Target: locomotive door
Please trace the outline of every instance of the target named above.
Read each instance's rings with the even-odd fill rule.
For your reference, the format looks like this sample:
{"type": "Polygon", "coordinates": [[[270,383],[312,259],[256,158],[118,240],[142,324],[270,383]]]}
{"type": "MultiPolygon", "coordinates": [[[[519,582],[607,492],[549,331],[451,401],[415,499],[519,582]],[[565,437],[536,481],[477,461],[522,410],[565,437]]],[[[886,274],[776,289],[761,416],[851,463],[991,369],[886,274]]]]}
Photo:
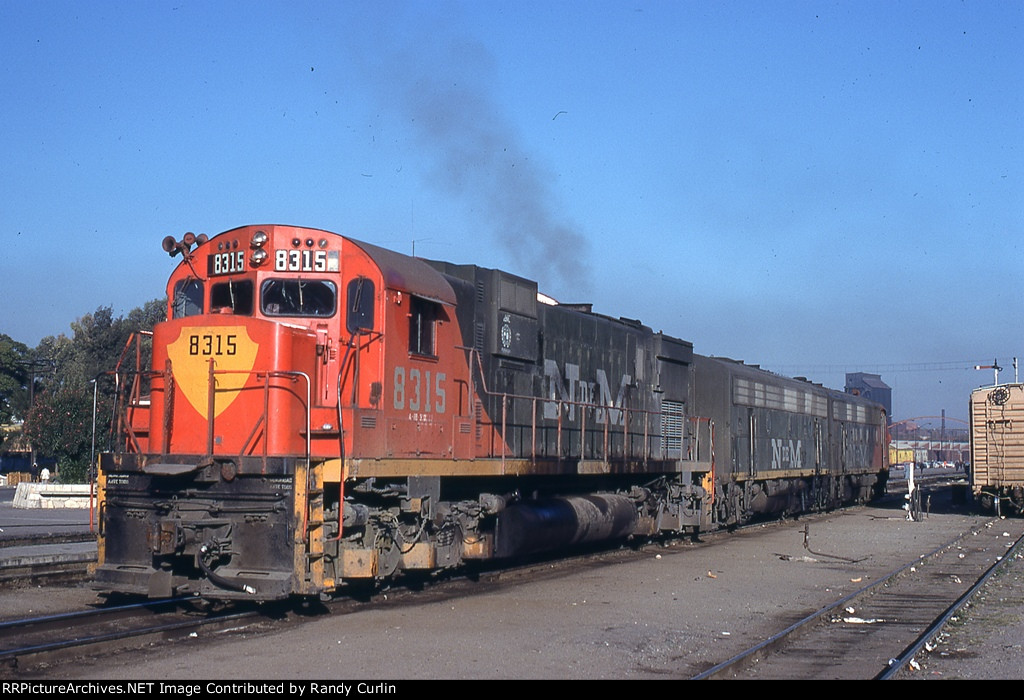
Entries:
{"type": "Polygon", "coordinates": [[[373,352],[370,347],[382,336],[375,332],[377,299],[374,280],[362,275],[352,275],[345,284],[340,294],[337,351],[337,358],[333,364],[331,381],[335,392],[333,405],[337,407],[341,432],[340,443],[344,450],[351,449],[350,455],[369,456],[382,456],[384,435],[378,428],[381,392],[379,369],[369,357],[373,352]]]}
{"type": "Polygon", "coordinates": [[[756,472],[756,450],[757,422],[755,413],[753,407],[748,407],[748,433],[749,447],[748,476],[754,476],[756,472]]]}
{"type": "Polygon", "coordinates": [[[338,359],[336,346],[327,323],[318,323],[315,328],[316,336],[316,351],[318,356],[316,366],[317,371],[314,380],[314,404],[323,407],[333,405],[333,399],[336,394],[337,365],[338,359]]]}
{"type": "Polygon", "coordinates": [[[823,456],[823,433],[820,419],[815,418],[814,422],[815,468],[815,475],[820,474],[822,470],[823,456]]]}
{"type": "Polygon", "coordinates": [[[834,420],[832,433],[833,437],[831,451],[833,457],[831,467],[832,471],[836,474],[841,474],[847,471],[848,438],[846,424],[840,420],[834,420]]]}
{"type": "Polygon", "coordinates": [[[344,323],[342,331],[344,353],[337,371],[338,381],[337,389],[339,408],[358,408],[360,398],[357,389],[359,379],[361,354],[364,345],[361,341],[373,331],[375,319],[375,286],[372,280],[362,275],[350,279],[345,288],[344,305],[341,310],[344,323]]]}

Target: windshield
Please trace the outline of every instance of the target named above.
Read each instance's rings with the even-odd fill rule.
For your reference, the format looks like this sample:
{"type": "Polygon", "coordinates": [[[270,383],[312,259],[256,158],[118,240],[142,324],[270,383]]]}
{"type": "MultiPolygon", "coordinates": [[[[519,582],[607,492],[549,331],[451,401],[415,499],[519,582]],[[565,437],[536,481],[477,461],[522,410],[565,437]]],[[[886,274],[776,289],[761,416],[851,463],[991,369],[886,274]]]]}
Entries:
{"type": "Polygon", "coordinates": [[[334,315],[336,308],[336,287],[334,283],[326,280],[278,279],[267,279],[261,286],[261,310],[265,315],[274,316],[328,317],[334,315]]]}

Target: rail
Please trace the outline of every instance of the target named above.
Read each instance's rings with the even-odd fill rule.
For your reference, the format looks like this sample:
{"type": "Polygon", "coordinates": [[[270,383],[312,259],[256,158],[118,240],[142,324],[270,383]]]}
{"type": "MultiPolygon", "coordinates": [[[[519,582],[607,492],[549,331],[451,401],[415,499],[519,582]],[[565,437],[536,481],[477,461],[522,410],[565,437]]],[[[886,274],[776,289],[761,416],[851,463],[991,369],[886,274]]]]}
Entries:
{"type": "Polygon", "coordinates": [[[972,527],[927,553],[916,556],[786,627],[697,675],[691,679],[760,678],[816,678],[820,679],[869,678],[884,680],[896,677],[924,648],[935,641],[944,626],[955,616],[1004,562],[1012,560],[1024,541],[1017,528],[1014,542],[1004,545],[1002,537],[990,530],[992,522],[972,527]],[[1001,543],[994,557],[991,541],[1001,543]]]}
{"type": "Polygon", "coordinates": [[[912,663],[916,655],[938,636],[944,627],[967,606],[972,599],[996,573],[1004,569],[1008,563],[1018,556],[1024,542],[1024,536],[1018,538],[1007,550],[1003,556],[997,557],[994,563],[941,615],[895,658],[891,660],[888,666],[876,676],[874,680],[891,680],[897,678],[899,673],[912,663]]]}
{"type": "Polygon", "coordinates": [[[145,602],[0,622],[0,666],[8,670],[41,667],[45,668],[61,661],[78,660],[88,649],[102,646],[106,651],[144,647],[143,640],[149,639],[155,644],[196,635],[199,630],[227,630],[264,618],[260,609],[250,605],[236,605],[197,616],[192,607],[193,597],[151,600],[145,602]]]}

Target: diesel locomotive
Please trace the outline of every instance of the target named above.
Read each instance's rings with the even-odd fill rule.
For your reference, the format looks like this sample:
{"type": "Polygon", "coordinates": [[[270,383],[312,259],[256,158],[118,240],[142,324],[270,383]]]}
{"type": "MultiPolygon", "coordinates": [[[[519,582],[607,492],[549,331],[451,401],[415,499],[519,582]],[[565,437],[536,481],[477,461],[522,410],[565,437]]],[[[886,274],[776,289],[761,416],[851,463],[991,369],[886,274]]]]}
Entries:
{"type": "Polygon", "coordinates": [[[503,271],[415,258],[323,230],[277,225],[240,227],[214,236],[166,237],[163,250],[181,259],[167,282],[167,319],[135,342],[109,377],[117,386],[113,450],[101,455],[99,467],[99,556],[94,585],[101,591],[161,596],[192,594],[217,599],[267,600],[331,594],[348,586],[599,542],[708,530],[778,513],[795,513],[869,499],[884,489],[888,457],[885,409],[864,399],[730,360],[695,355],[692,343],[654,330],[635,320],[603,316],[584,304],[560,304],[538,292],[537,283],[503,271]]]}

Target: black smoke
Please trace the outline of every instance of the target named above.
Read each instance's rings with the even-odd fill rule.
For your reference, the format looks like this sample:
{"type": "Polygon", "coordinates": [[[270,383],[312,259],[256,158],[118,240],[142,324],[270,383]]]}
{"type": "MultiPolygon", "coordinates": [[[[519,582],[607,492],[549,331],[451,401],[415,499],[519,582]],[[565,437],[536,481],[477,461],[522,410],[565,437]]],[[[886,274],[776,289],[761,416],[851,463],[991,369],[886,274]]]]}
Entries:
{"type": "MultiPolygon", "coordinates": [[[[491,55],[480,43],[449,38],[438,38],[401,52],[378,64],[380,86],[388,104],[398,111],[415,135],[417,148],[425,155],[431,171],[424,174],[432,185],[461,200],[471,211],[479,213],[481,230],[486,230],[520,266],[513,271],[576,294],[589,288],[588,240],[559,214],[552,187],[556,175],[527,152],[519,132],[495,99],[493,87],[500,78],[491,55]]],[[[550,121],[551,115],[536,114],[535,119],[550,121]]]]}

